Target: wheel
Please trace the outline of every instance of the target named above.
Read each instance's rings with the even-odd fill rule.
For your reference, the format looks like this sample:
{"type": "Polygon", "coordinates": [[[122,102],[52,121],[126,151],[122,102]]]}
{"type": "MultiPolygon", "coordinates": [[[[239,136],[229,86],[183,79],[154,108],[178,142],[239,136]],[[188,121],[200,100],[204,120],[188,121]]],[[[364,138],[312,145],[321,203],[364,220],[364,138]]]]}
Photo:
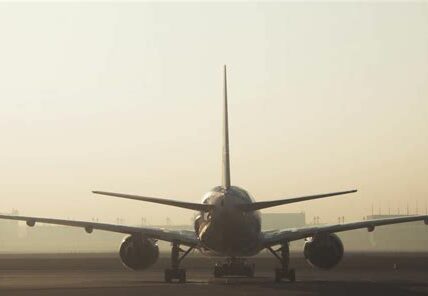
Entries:
{"type": "Polygon", "coordinates": [[[254,266],[247,266],[246,269],[246,276],[251,278],[254,277],[254,268],[255,270],[254,266]]]}
{"type": "Polygon", "coordinates": [[[295,282],[296,277],[295,275],[295,271],[294,269],[290,269],[288,273],[288,278],[290,282],[295,282]]]}
{"type": "Polygon", "coordinates": [[[227,275],[225,276],[230,275],[231,271],[231,269],[229,265],[227,264],[223,264],[221,268],[221,274],[222,276],[227,275]]]}
{"type": "Polygon", "coordinates": [[[223,276],[223,271],[221,266],[217,266],[217,264],[214,268],[214,276],[215,278],[219,278],[223,276]]]}
{"type": "Polygon", "coordinates": [[[283,273],[282,269],[275,269],[275,282],[277,282],[277,283],[281,281],[283,276],[282,277],[283,273]]]}
{"type": "Polygon", "coordinates": [[[180,269],[176,272],[178,272],[178,278],[180,283],[185,283],[186,281],[186,270],[184,269],[180,269]]]}
{"type": "Polygon", "coordinates": [[[165,282],[166,282],[170,283],[172,280],[172,270],[170,269],[166,269],[164,273],[165,282]]]}

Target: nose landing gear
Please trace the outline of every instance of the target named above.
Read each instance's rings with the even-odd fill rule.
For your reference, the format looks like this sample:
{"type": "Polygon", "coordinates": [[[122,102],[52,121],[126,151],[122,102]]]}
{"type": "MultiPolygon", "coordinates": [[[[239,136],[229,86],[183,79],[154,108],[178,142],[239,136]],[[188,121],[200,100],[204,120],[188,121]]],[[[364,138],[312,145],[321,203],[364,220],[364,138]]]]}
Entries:
{"type": "Polygon", "coordinates": [[[227,258],[225,263],[217,263],[214,268],[214,278],[218,278],[226,276],[237,276],[250,277],[254,277],[255,264],[248,264],[244,258],[237,258],[233,257],[231,258],[227,258]]]}
{"type": "Polygon", "coordinates": [[[164,277],[165,275],[165,282],[172,282],[172,280],[176,279],[181,283],[185,283],[186,281],[186,270],[182,268],[178,268],[181,262],[194,248],[194,246],[190,247],[186,250],[181,249],[178,241],[174,241],[172,244],[171,257],[171,268],[165,270],[164,277]],[[182,254],[180,258],[180,252],[184,253],[182,254]]]}
{"type": "Polygon", "coordinates": [[[267,247],[268,250],[279,260],[281,264],[281,268],[276,268],[275,271],[275,282],[279,282],[283,279],[287,279],[291,282],[295,282],[296,277],[295,274],[295,270],[289,268],[289,260],[290,256],[289,247],[289,242],[282,244],[280,248],[274,251],[271,247],[267,247]]]}

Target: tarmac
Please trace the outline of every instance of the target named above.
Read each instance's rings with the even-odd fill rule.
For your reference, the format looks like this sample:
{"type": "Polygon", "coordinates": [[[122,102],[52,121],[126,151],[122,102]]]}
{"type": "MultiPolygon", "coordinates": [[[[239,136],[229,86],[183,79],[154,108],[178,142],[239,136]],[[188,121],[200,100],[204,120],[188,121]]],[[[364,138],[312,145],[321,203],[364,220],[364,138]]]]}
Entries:
{"type": "Polygon", "coordinates": [[[182,284],[176,283],[167,284],[163,280],[163,270],[169,266],[169,259],[166,254],[160,258],[156,264],[147,270],[137,272],[126,269],[121,263],[117,254],[46,254],[32,255],[6,254],[0,255],[0,295],[59,295],[63,296],[74,295],[200,295],[208,296],[213,295],[362,295],[428,295],[428,253],[346,253],[342,261],[336,268],[326,271],[313,268],[308,265],[300,253],[292,254],[291,264],[296,270],[297,279],[295,283],[284,282],[274,283],[274,269],[277,263],[275,258],[265,255],[248,259],[256,264],[256,276],[252,278],[227,278],[215,279],[212,274],[213,266],[218,259],[202,257],[195,254],[189,255],[181,265],[187,269],[187,283],[182,284]]]}

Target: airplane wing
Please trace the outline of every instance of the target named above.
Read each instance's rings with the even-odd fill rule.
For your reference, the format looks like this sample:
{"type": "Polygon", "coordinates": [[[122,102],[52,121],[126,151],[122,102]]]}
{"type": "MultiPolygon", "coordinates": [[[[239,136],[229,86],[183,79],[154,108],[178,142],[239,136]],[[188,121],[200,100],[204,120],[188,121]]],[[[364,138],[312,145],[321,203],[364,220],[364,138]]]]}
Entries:
{"type": "Polygon", "coordinates": [[[160,228],[140,227],[110,224],[94,222],[80,221],[58,219],[37,217],[5,215],[0,215],[0,219],[26,221],[27,226],[33,226],[37,223],[43,223],[60,225],[84,228],[86,232],[90,233],[95,229],[113,232],[129,234],[135,234],[139,233],[147,237],[160,240],[172,242],[173,241],[178,241],[183,244],[189,246],[199,246],[199,241],[194,231],[182,230],[169,230],[160,228]]]}
{"type": "Polygon", "coordinates": [[[340,224],[332,225],[318,226],[303,228],[294,228],[279,230],[267,231],[263,232],[262,244],[267,247],[285,242],[289,242],[314,236],[320,234],[327,234],[358,229],[367,228],[369,232],[373,231],[378,226],[394,224],[417,221],[424,221],[427,226],[428,224],[428,215],[419,215],[415,216],[411,216],[390,218],[370,220],[340,224]]]}

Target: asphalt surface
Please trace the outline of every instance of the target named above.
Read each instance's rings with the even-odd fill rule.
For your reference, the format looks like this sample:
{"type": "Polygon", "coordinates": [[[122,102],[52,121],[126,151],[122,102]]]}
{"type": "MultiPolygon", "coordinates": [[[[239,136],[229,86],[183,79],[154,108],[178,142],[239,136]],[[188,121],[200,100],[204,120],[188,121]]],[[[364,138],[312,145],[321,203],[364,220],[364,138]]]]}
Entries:
{"type": "Polygon", "coordinates": [[[174,283],[170,284],[163,283],[163,269],[169,266],[169,258],[161,257],[157,263],[148,270],[139,272],[130,271],[123,267],[117,254],[66,254],[24,255],[0,255],[0,295],[80,295],[221,295],[367,295],[428,295],[428,253],[395,253],[346,253],[342,262],[333,270],[325,271],[312,268],[305,261],[301,254],[292,254],[291,265],[296,268],[297,279],[296,283],[273,283],[273,270],[277,263],[275,258],[267,256],[258,257],[250,260],[256,264],[256,277],[251,279],[241,278],[214,279],[212,275],[214,263],[218,260],[191,255],[182,262],[187,271],[187,283],[183,284],[174,283]]]}

